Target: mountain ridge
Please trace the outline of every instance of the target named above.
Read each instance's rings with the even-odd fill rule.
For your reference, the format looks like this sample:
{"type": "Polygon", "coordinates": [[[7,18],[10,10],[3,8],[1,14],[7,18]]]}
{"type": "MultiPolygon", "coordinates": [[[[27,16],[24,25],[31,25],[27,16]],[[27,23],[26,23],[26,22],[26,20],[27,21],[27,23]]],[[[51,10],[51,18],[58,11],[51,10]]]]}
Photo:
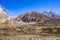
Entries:
{"type": "MultiPolygon", "coordinates": [[[[59,26],[59,23],[60,23],[60,17],[59,18],[56,17],[56,18],[53,17],[52,19],[50,16],[46,15],[45,13],[42,13],[42,12],[36,12],[37,11],[27,12],[27,13],[24,13],[20,15],[15,18],[13,18],[5,14],[4,13],[3,9],[0,7],[0,16],[1,18],[0,18],[1,21],[0,22],[5,23],[6,26],[6,22],[8,25],[10,25],[10,26],[19,26],[24,24],[24,25],[31,25],[34,24],[36,27],[38,23],[39,25],[42,25],[42,26],[45,25],[45,26],[48,25],[49,26],[52,25],[52,24],[55,25],[55,23],[58,23],[57,25],[59,26]],[[3,14],[1,15],[1,14],[3,14]],[[46,22],[48,22],[46,23],[46,22]],[[1,12],[2,11],[2,12],[1,12]],[[5,16],[4,15],[5,15],[5,16]],[[37,24],[36,24],[37,23],[37,24]],[[44,24],[45,23],[45,24],[44,24]]],[[[49,12],[49,13],[53,13],[51,15],[54,14],[55,15],[54,12],[49,12]]],[[[48,12],[47,13],[48,13],[48,12]]]]}

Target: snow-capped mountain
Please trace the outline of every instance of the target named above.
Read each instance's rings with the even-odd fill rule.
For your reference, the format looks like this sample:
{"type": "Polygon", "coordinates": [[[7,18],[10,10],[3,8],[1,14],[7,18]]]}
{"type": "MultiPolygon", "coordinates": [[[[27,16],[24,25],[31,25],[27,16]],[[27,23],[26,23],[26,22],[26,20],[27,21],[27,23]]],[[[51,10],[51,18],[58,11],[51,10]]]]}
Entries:
{"type": "Polygon", "coordinates": [[[44,11],[43,13],[52,18],[60,18],[60,15],[59,15],[56,13],[52,11],[44,11]]]}

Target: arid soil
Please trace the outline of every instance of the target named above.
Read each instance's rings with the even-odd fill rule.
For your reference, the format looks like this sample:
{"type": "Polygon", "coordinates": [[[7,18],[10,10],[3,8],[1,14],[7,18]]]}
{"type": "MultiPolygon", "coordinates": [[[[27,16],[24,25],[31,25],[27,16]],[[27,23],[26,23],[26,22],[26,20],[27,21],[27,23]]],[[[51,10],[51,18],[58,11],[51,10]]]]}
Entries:
{"type": "Polygon", "coordinates": [[[60,37],[54,36],[46,36],[34,35],[20,35],[16,36],[0,36],[0,40],[60,40],[60,37]]]}

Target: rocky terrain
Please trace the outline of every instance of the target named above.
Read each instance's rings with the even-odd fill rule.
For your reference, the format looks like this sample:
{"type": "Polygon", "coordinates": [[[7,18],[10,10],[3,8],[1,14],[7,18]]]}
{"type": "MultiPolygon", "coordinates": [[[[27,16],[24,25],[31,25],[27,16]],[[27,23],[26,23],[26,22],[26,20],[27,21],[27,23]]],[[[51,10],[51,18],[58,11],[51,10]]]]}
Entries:
{"type": "Polygon", "coordinates": [[[52,36],[45,36],[33,35],[26,35],[22,36],[24,35],[20,35],[18,36],[0,36],[0,40],[60,40],[60,37],[52,36]]]}
{"type": "MultiPolygon", "coordinates": [[[[37,34],[38,35],[38,39],[35,40],[41,40],[41,39],[39,39],[39,36],[44,36],[48,38],[48,36],[51,36],[53,37],[55,36],[60,38],[60,16],[58,15],[56,17],[54,13],[52,13],[51,11],[49,12],[42,13],[42,12],[36,12],[36,11],[33,11],[33,12],[27,12],[27,13],[24,13],[20,15],[17,18],[12,18],[12,17],[7,15],[7,13],[3,9],[2,7],[0,7],[0,40],[15,40],[14,38],[16,37],[17,39],[16,39],[17,40],[17,39],[20,40],[20,39],[18,39],[18,38],[21,38],[19,37],[17,38],[16,36],[18,36],[18,35],[20,36],[23,35],[24,36],[24,35],[27,35],[27,36],[25,36],[26,38],[28,38],[27,40],[34,40],[37,34]],[[34,37],[34,39],[32,39],[30,38],[30,39],[27,37],[28,36],[32,35],[32,36],[35,35],[34,37]],[[51,13],[51,15],[49,17],[48,14],[47,15],[45,13],[51,13]],[[14,35],[15,37],[13,37],[14,35]],[[10,37],[10,36],[12,36],[10,37]],[[5,39],[5,38],[7,38],[5,39]],[[2,37],[3,37],[3,38],[2,37]],[[11,38],[11,39],[10,39],[11,38]]],[[[24,39],[21,39],[21,40],[24,40],[24,39]]],[[[57,39],[54,39],[54,40],[57,40],[57,39]]],[[[46,40],[48,40],[47,38],[46,40]]],[[[59,38],[58,40],[60,40],[59,38]]],[[[24,38],[24,37],[23,37],[24,38]]],[[[25,39],[26,40],[26,39],[25,39]]],[[[43,39],[44,40],[44,39],[43,39]]]]}

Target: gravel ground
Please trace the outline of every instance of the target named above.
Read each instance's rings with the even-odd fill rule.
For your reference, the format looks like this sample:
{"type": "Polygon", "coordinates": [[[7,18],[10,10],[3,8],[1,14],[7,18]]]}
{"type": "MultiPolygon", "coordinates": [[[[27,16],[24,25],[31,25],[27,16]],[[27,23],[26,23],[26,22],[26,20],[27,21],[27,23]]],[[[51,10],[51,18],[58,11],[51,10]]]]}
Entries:
{"type": "Polygon", "coordinates": [[[60,37],[54,36],[45,36],[33,35],[20,35],[16,36],[0,36],[0,40],[60,40],[60,37]]]}

